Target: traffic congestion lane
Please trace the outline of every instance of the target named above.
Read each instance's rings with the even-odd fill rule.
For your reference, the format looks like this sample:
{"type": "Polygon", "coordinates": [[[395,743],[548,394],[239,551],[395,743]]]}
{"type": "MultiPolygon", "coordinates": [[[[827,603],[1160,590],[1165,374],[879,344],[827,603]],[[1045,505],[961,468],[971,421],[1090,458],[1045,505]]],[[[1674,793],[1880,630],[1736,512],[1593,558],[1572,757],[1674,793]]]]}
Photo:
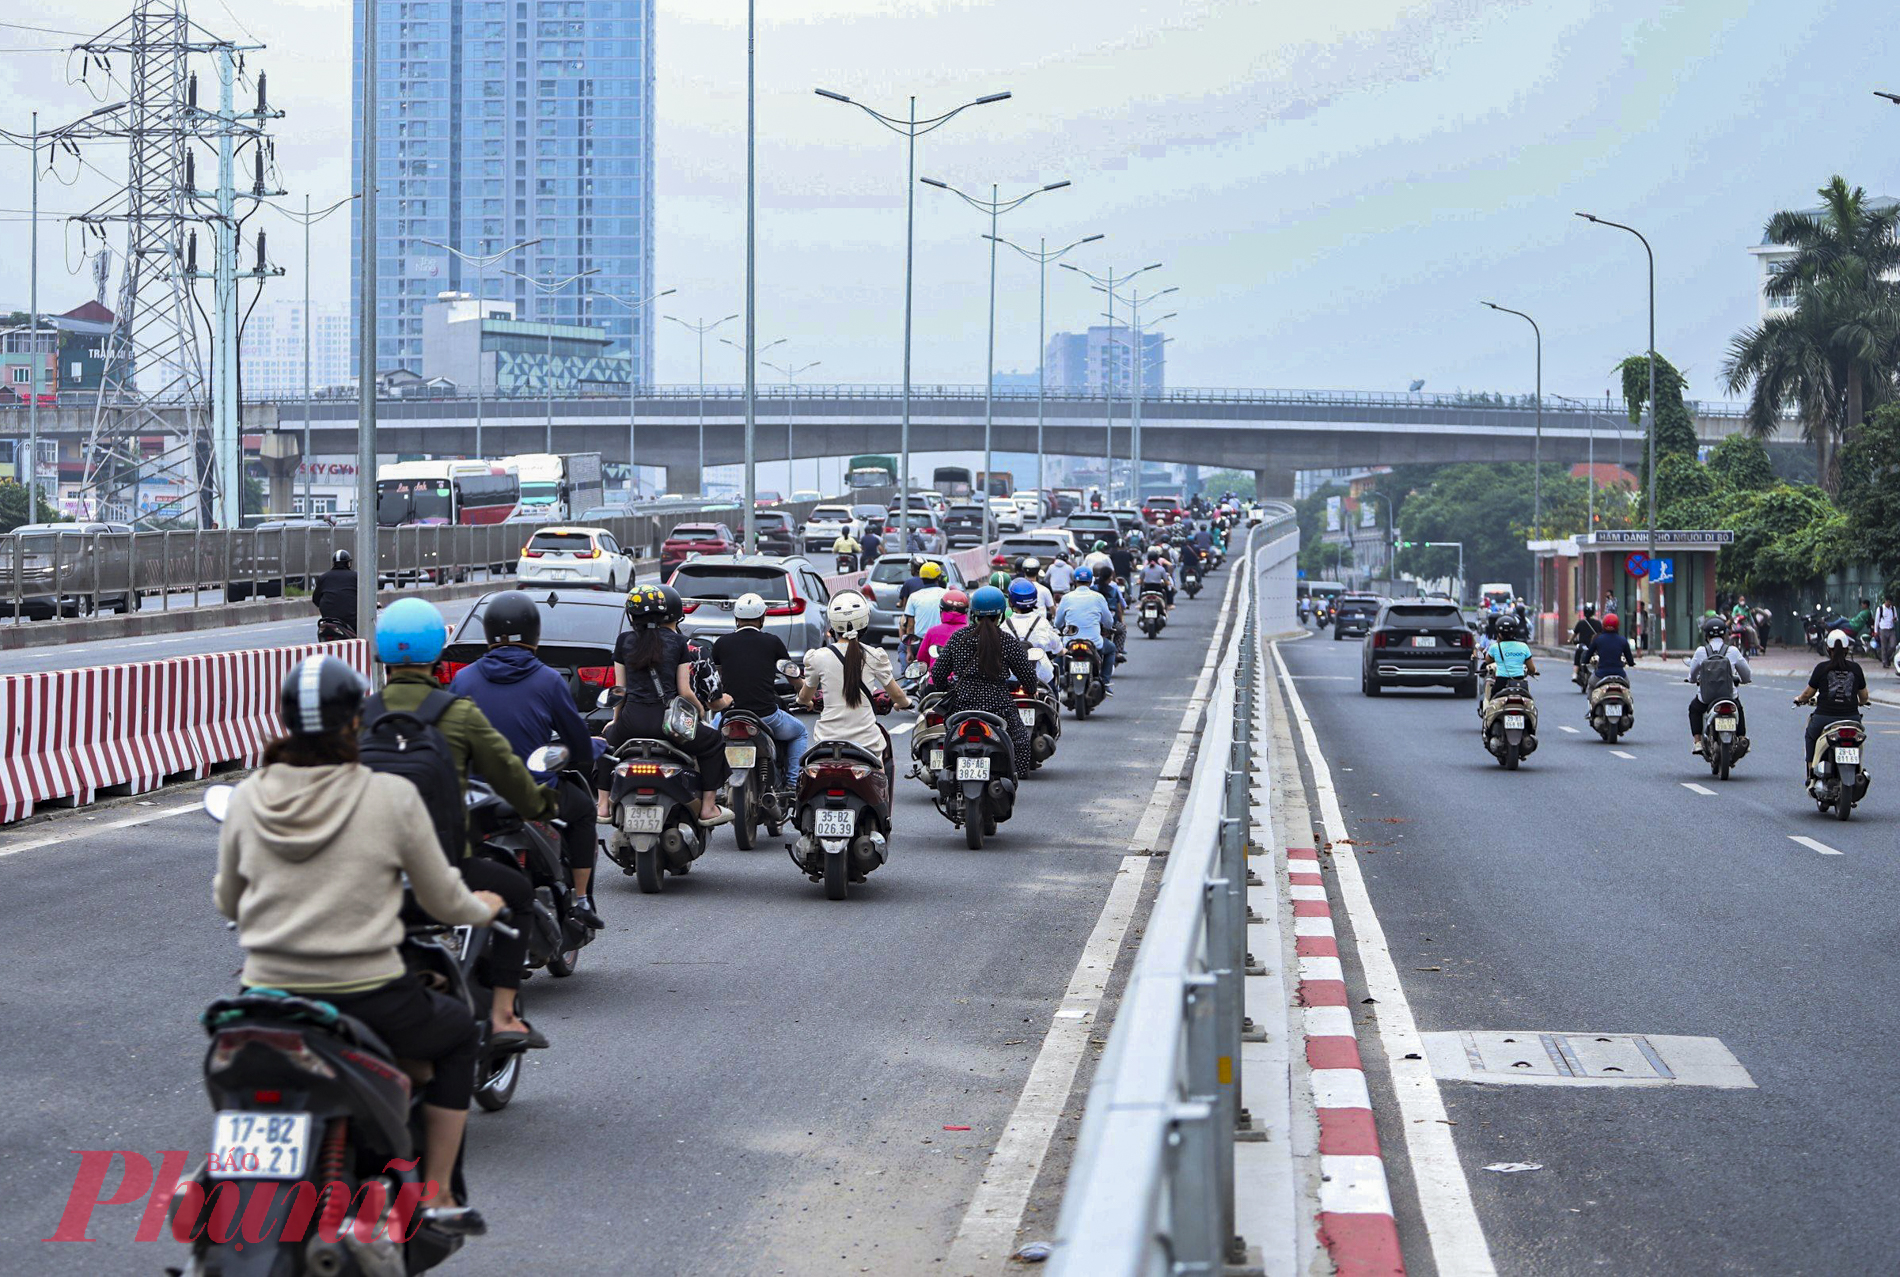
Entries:
{"type": "MultiPolygon", "coordinates": [[[[1419,1029],[1707,1035],[1722,1041],[1758,1089],[1563,1089],[1551,1086],[1444,1084],[1458,1152],[1500,1271],[1876,1271],[1900,1235],[1889,1174],[1894,1133],[1886,1042],[1900,1025],[1892,994],[1900,981],[1886,905],[1896,888],[1891,797],[1882,793],[1878,754],[1869,801],[1845,824],[1820,817],[1799,786],[1801,714],[1778,689],[1743,689],[1754,747],[1726,784],[1688,753],[1685,684],[1653,667],[1636,675],[1637,730],[1612,748],[1587,731],[1580,696],[1557,662],[1538,684],[1542,746],[1516,773],[1505,773],[1480,746],[1473,702],[1440,691],[1360,694],[1357,645],[1299,641],[1280,648],[1328,762],[1360,866],[1419,1029]],[[1485,1166],[1535,1162],[1541,1169],[1503,1173],[1485,1166]],[[1797,836],[1843,853],[1825,856],[1797,836]]],[[[1402,1193],[1405,1145],[1386,1086],[1380,1128],[1402,1193]]],[[[1400,1208],[1412,1272],[1431,1271],[1416,1209],[1400,1208]]],[[[1900,731],[1900,713],[1872,710],[1873,732],[1900,731]]],[[[1349,1001],[1366,996],[1349,955],[1349,1001]]],[[[1380,1079],[1376,1038],[1361,1040],[1380,1079]]]]}
{"type": "MultiPolygon", "coordinates": [[[[642,896],[609,865],[597,894],[608,926],[568,981],[538,975],[525,986],[526,1012],[556,1043],[531,1059],[513,1106],[471,1119],[470,1178],[492,1230],[453,1260],[457,1272],[806,1273],[928,1271],[945,1253],[1098,917],[1172,742],[1213,627],[1225,573],[1155,641],[1140,639],[1111,699],[1084,724],[1066,718],[1060,751],[1024,788],[1014,816],[980,852],[969,852],[916,780],[898,780],[892,860],[839,904],[795,870],[778,844],[741,854],[727,837],[660,897],[642,896]]],[[[205,817],[188,814],[131,830],[87,831],[78,812],[62,818],[73,839],[6,855],[6,847],[49,837],[47,825],[0,841],[21,962],[9,1006],[32,1011],[0,1049],[17,1082],[0,1099],[8,1184],[21,1187],[0,1210],[0,1246],[17,1247],[34,1272],[135,1271],[178,1262],[175,1247],[131,1243],[136,1210],[101,1208],[93,1246],[46,1247],[82,1148],[200,1149],[210,1118],[199,1081],[204,1041],[195,1016],[234,980],[239,955],[208,902],[216,832],[205,817]]]]}

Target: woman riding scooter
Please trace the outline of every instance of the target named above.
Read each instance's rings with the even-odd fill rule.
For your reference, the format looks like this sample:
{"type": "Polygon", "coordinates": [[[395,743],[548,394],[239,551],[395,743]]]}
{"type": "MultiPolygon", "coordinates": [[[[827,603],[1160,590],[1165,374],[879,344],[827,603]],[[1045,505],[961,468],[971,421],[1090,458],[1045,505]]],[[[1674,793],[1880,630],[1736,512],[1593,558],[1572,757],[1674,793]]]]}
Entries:
{"type": "Polygon", "coordinates": [[[872,618],[871,606],[862,595],[848,590],[832,598],[825,615],[833,636],[831,643],[806,653],[804,685],[799,692],[800,705],[809,709],[815,697],[823,697],[823,709],[812,735],[812,752],[827,741],[846,741],[881,758],[887,778],[893,773],[890,736],[876,720],[873,692],[888,694],[895,708],[908,709],[911,703],[894,675],[889,656],[881,647],[866,646],[860,641],[872,618]]]}
{"type": "Polygon", "coordinates": [[[1010,681],[1012,677],[1025,686],[1036,686],[1035,666],[1022,642],[1000,624],[1007,605],[1003,591],[987,586],[975,592],[971,600],[972,623],[954,637],[943,658],[932,667],[930,677],[934,690],[952,690],[948,706],[953,710],[974,710],[997,715],[1008,726],[1015,755],[1021,762],[1015,767],[1019,778],[1027,769],[1032,735],[1016,713],[1010,681]]]}
{"type": "MultiPolygon", "coordinates": [[[[631,739],[667,740],[663,727],[668,704],[677,696],[693,706],[702,719],[690,741],[675,743],[695,760],[702,792],[695,818],[703,828],[731,822],[732,811],[717,805],[717,792],[729,777],[722,734],[704,722],[705,717],[731,703],[725,696],[710,705],[703,703],[693,688],[694,663],[685,638],[677,630],[684,611],[679,594],[670,586],[637,586],[627,596],[626,613],[634,628],[622,632],[614,650],[616,685],[624,695],[604,735],[611,748],[631,739]]],[[[599,819],[611,822],[613,810],[610,787],[614,757],[610,751],[595,768],[599,819]]]]}

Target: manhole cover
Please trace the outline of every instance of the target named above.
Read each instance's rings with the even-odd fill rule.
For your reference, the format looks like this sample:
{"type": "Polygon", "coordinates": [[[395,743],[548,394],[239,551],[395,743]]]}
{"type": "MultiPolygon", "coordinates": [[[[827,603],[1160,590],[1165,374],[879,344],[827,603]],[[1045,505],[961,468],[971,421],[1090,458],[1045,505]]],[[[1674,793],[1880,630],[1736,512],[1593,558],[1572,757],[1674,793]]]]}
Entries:
{"type": "Polygon", "coordinates": [[[1458,1031],[1422,1033],[1433,1074],[1442,1080],[1572,1086],[1702,1086],[1722,1088],[1754,1088],[1754,1083],[1744,1068],[1717,1038],[1692,1036],[1522,1031],[1458,1031]]]}

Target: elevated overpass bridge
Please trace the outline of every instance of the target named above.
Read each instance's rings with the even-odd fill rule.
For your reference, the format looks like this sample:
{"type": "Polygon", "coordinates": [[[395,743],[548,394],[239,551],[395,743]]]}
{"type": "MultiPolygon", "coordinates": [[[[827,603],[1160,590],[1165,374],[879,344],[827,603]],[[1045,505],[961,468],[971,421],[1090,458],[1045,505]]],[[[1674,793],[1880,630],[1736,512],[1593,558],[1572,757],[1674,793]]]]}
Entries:
{"type": "MultiPolygon", "coordinates": [[[[1526,400],[1490,404],[1471,396],[1260,389],[1178,389],[1142,399],[1141,452],[1146,460],[1253,471],[1264,495],[1290,495],[1296,470],[1385,464],[1531,460],[1537,414],[1526,400]]],[[[555,451],[598,451],[613,462],[626,458],[631,420],[641,464],[666,467],[669,490],[697,492],[702,412],[708,466],[743,461],[743,393],[733,386],[670,386],[644,392],[631,404],[623,394],[488,398],[482,403],[482,452],[501,455],[542,450],[551,417],[555,451]]],[[[897,451],[902,404],[899,388],[881,384],[761,388],[756,398],[757,456],[761,462],[897,451]]],[[[384,452],[474,455],[477,407],[473,396],[385,399],[378,408],[379,442],[384,452]]],[[[1094,394],[1050,393],[1043,402],[1043,449],[1052,456],[1130,456],[1130,402],[1094,394]]],[[[1546,461],[1569,464],[1587,459],[1594,439],[1596,460],[1635,462],[1642,437],[1615,401],[1545,403],[1542,448],[1546,461]]],[[[981,386],[929,385],[912,387],[912,448],[917,451],[971,451],[983,447],[984,398],[981,386]]],[[[1014,453],[1037,450],[1037,402],[1034,392],[1013,389],[994,396],[993,448],[1014,453]]],[[[314,455],[355,451],[357,408],[353,399],[318,399],[307,407],[314,455]]],[[[304,429],[303,400],[246,404],[246,431],[304,429]]],[[[1741,429],[1740,409],[1730,404],[1693,403],[1698,436],[1709,444],[1741,429]]],[[[41,432],[83,437],[90,425],[90,404],[41,410],[41,432]]],[[[24,410],[0,412],[0,433],[24,433],[24,410]]]]}

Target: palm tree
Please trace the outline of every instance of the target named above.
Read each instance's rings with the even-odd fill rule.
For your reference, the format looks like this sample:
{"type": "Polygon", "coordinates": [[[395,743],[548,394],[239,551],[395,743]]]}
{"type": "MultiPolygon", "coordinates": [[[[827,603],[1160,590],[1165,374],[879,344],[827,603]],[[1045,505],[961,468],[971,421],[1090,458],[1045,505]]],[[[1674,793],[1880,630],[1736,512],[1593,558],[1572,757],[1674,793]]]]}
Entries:
{"type": "Polygon", "coordinates": [[[1729,393],[1750,393],[1744,428],[1751,437],[1764,441],[1777,435],[1783,410],[1796,411],[1804,440],[1815,448],[1818,480],[1831,494],[1838,489],[1839,478],[1835,443],[1837,393],[1833,366],[1827,355],[1824,325],[1798,311],[1770,316],[1758,327],[1746,328],[1732,340],[1722,371],[1729,393]]]}

